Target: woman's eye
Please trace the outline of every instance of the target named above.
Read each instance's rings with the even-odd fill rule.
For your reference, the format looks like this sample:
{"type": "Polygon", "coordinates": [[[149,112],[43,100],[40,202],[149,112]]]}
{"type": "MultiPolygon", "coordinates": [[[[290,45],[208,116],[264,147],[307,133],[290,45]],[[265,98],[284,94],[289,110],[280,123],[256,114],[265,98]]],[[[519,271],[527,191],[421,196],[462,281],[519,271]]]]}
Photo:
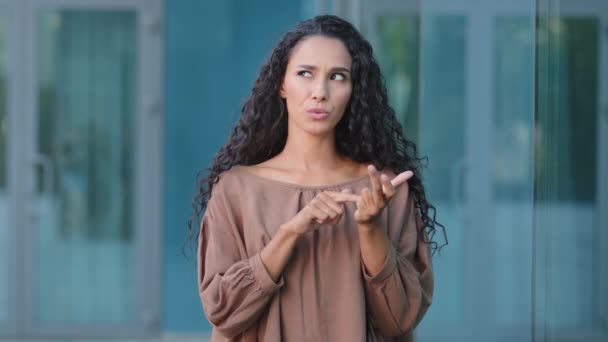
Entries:
{"type": "Polygon", "coordinates": [[[312,77],[312,74],[308,71],[300,71],[299,70],[298,75],[306,77],[312,77]]]}
{"type": "Polygon", "coordinates": [[[345,75],[340,73],[335,73],[337,74],[333,74],[331,77],[332,80],[337,80],[341,81],[346,79],[345,75]]]}

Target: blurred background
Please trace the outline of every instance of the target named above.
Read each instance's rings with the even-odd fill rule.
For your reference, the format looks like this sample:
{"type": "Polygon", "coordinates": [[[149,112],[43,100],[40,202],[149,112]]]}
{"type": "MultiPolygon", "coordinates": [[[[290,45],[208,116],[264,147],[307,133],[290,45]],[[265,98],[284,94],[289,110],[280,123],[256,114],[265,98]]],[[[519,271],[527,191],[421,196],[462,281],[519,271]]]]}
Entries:
{"type": "Polygon", "coordinates": [[[206,341],[210,333],[196,290],[196,256],[184,257],[182,251],[197,171],[208,166],[215,152],[225,142],[261,65],[280,36],[300,20],[328,12],[351,20],[372,43],[383,70],[392,103],[409,138],[417,143],[422,155],[429,156],[425,176],[429,200],[437,206],[437,219],[447,227],[449,243],[435,259],[436,287],[434,302],[417,331],[418,341],[608,341],[608,1],[602,0],[225,0],[0,0],[0,340],[44,339],[58,341],[100,339],[186,341],[206,341]]]}

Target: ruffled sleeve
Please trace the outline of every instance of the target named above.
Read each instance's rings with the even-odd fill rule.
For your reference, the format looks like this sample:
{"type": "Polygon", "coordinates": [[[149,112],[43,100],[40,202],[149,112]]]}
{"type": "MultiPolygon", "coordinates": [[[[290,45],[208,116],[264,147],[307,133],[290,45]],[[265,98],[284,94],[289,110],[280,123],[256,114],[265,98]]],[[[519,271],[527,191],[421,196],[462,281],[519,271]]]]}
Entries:
{"type": "Polygon", "coordinates": [[[270,301],[272,297],[283,284],[282,277],[277,284],[273,281],[262,262],[259,252],[251,257],[246,254],[244,243],[239,237],[237,224],[239,215],[232,207],[232,203],[219,182],[215,187],[202,221],[198,244],[198,281],[200,297],[209,322],[215,326],[218,332],[228,338],[232,338],[242,333],[258,320],[270,301]]]}
{"type": "Polygon", "coordinates": [[[362,269],[365,285],[368,316],[374,328],[379,330],[383,336],[398,336],[405,335],[411,332],[421,320],[431,303],[433,292],[433,277],[430,250],[430,246],[424,242],[418,230],[422,223],[416,213],[414,202],[408,195],[407,187],[403,187],[403,191],[398,192],[388,206],[387,221],[389,238],[391,242],[385,263],[380,271],[373,277],[368,274],[363,264],[362,269]]]}

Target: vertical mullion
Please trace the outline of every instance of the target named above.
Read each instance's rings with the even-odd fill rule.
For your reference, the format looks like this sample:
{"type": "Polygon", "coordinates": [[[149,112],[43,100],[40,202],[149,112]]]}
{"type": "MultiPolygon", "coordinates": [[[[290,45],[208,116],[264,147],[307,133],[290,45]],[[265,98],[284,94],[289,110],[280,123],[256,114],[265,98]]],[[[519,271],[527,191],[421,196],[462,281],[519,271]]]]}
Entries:
{"type": "Polygon", "coordinates": [[[20,337],[28,336],[33,326],[34,290],[36,285],[34,276],[35,246],[36,236],[34,232],[35,216],[35,202],[34,204],[36,174],[33,163],[33,158],[36,152],[37,140],[37,131],[36,116],[37,102],[35,86],[35,50],[34,9],[33,4],[29,1],[24,1],[21,10],[20,31],[22,35],[20,38],[22,55],[20,69],[23,76],[22,81],[20,102],[22,106],[22,119],[23,139],[21,143],[22,149],[20,153],[21,159],[19,164],[20,174],[23,178],[21,182],[22,196],[22,221],[20,226],[24,229],[19,229],[20,252],[18,256],[19,268],[22,273],[19,279],[21,292],[19,298],[20,317],[19,332],[20,337]]]}
{"type": "Polygon", "coordinates": [[[148,70],[162,70],[162,43],[163,35],[162,0],[156,0],[152,5],[139,7],[137,22],[137,42],[138,46],[136,84],[135,126],[137,131],[136,146],[138,158],[134,169],[137,176],[135,201],[136,249],[137,257],[136,261],[139,266],[138,287],[147,290],[138,294],[138,307],[143,331],[148,337],[159,332],[161,311],[160,300],[162,293],[160,286],[161,275],[159,266],[162,262],[161,244],[162,240],[162,202],[161,198],[162,160],[162,144],[163,140],[162,129],[163,118],[162,107],[162,81],[160,73],[152,73],[148,70]],[[157,216],[149,215],[154,212],[157,216]]]}
{"type": "Polygon", "coordinates": [[[16,20],[17,12],[17,4],[13,1],[1,1],[0,6],[4,9],[5,27],[7,40],[8,64],[6,90],[7,105],[5,109],[5,120],[7,120],[6,150],[0,153],[6,153],[6,167],[8,204],[7,213],[8,227],[7,236],[8,258],[0,262],[7,262],[6,272],[7,282],[7,293],[3,294],[8,297],[8,317],[6,330],[1,332],[0,336],[16,337],[18,320],[17,311],[17,299],[15,295],[18,288],[17,283],[17,277],[10,275],[17,275],[18,269],[16,254],[18,250],[13,242],[18,231],[17,226],[17,216],[16,212],[17,206],[18,173],[16,169],[17,163],[15,159],[19,156],[18,150],[19,144],[16,140],[20,136],[18,122],[19,114],[18,87],[19,83],[18,74],[19,53],[18,48],[19,40],[16,36],[17,30],[15,26],[20,21],[16,20]]]}
{"type": "Polygon", "coordinates": [[[597,204],[596,209],[598,221],[597,227],[599,236],[598,274],[599,318],[603,334],[608,334],[608,249],[608,204],[608,181],[605,176],[608,174],[608,103],[605,99],[608,92],[608,17],[602,16],[600,20],[598,40],[599,48],[598,68],[599,68],[598,100],[597,149],[597,162],[598,172],[596,173],[597,189],[597,204]]]}

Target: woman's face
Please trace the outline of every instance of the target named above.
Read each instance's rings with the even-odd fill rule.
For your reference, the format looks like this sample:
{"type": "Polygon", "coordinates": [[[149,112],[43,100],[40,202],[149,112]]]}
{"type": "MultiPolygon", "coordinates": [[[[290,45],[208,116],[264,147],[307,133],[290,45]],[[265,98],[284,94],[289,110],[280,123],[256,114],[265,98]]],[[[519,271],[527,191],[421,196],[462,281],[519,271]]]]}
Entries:
{"type": "Polygon", "coordinates": [[[299,130],[312,135],[323,135],[332,134],[335,127],[342,117],[347,106],[352,92],[351,72],[352,60],[351,56],[344,44],[338,39],[321,36],[309,36],[297,43],[292,50],[279,95],[287,101],[289,133],[299,130]]]}

